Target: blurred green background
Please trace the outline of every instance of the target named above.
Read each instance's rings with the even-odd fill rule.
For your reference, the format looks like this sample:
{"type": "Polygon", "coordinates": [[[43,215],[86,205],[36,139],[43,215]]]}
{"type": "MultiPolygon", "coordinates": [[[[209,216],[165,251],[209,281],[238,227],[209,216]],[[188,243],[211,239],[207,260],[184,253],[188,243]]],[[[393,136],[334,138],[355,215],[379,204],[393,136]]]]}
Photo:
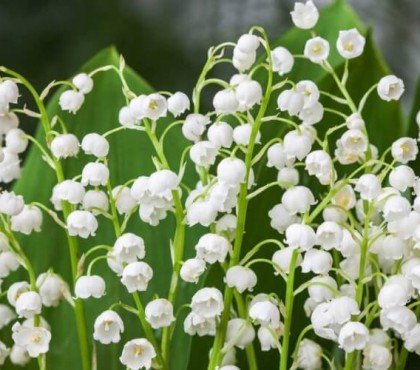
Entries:
{"type": "MultiPolygon", "coordinates": [[[[266,28],[272,38],[276,38],[292,25],[289,14],[294,0],[43,0],[0,0],[0,63],[15,69],[30,77],[37,87],[42,87],[53,79],[62,79],[68,77],[83,63],[104,47],[114,44],[125,57],[128,63],[157,89],[174,90],[191,90],[205,58],[208,46],[227,40],[234,40],[251,25],[258,24],[266,28]]],[[[407,91],[404,103],[408,106],[419,70],[420,48],[420,9],[418,0],[349,0],[363,21],[374,28],[374,36],[392,70],[406,81],[407,91]]],[[[330,0],[313,0],[318,6],[329,4],[330,0]]]]}

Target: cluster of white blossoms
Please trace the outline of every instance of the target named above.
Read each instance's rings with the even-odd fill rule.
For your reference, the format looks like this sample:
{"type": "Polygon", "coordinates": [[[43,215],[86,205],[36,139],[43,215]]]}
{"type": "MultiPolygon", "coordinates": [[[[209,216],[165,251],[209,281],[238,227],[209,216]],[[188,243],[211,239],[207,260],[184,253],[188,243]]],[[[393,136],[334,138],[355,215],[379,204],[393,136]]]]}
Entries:
{"type": "MultiPolygon", "coordinates": [[[[0,283],[22,267],[27,273],[27,279],[0,285],[0,329],[10,332],[11,341],[0,342],[0,366],[7,361],[22,366],[37,357],[41,370],[46,369],[46,354],[54,343],[54,331],[43,317],[44,309],[67,302],[74,308],[83,370],[92,369],[88,332],[99,345],[121,345],[119,361],[128,369],[172,369],[170,351],[176,325],[183,327],[183,335],[215,337],[208,358],[208,370],[238,370],[237,351],[246,351],[246,369],[258,370],[255,351],[279,351],[279,370],[297,369],[310,370],[332,368],[377,370],[404,369],[408,351],[420,354],[419,294],[420,290],[420,179],[410,165],[418,160],[418,138],[396,138],[390,148],[380,151],[369,137],[363,109],[374,91],[385,102],[399,100],[405,89],[402,80],[392,75],[383,77],[356,103],[347,90],[348,64],[364,52],[365,38],[357,29],[340,30],[335,45],[345,68],[340,77],[329,62],[331,44],[313,31],[320,15],[312,1],[296,3],[291,15],[295,26],[312,32],[300,55],[294,55],[282,45],[272,49],[263,28],[254,27],[234,43],[227,42],[209,50],[208,59],[191,96],[181,92],[134,95],[124,77],[124,63],[76,75],[71,81],[54,82],[39,96],[19,74],[3,67],[0,83],[0,133],[5,142],[0,151],[0,180],[6,184],[20,176],[19,156],[32,141],[58,176],[49,203],[29,202],[11,190],[0,191],[0,283]],[[127,104],[120,109],[116,127],[105,133],[90,132],[80,139],[68,131],[64,119],[58,115],[49,120],[45,112],[44,100],[53,86],[71,87],[60,94],[60,109],[76,114],[94,87],[94,75],[108,71],[120,77],[127,104]],[[17,235],[42,232],[43,216],[50,217],[68,235],[72,280],[67,282],[52,267],[47,271],[36,271],[17,235]],[[148,136],[155,152],[150,155],[156,170],[113,185],[109,137],[123,130],[137,131],[132,134],[148,136]],[[173,268],[167,295],[160,298],[151,288],[157,267],[148,260],[148,244],[128,223],[133,218],[154,228],[167,218],[175,218],[173,237],[168,237],[167,245],[154,245],[162,256],[171,255],[173,268]],[[107,278],[95,273],[95,264],[105,262],[132,300],[125,303],[119,296],[91,322],[85,322],[83,300],[100,299],[107,294],[107,278]],[[314,63],[337,84],[335,91],[325,91],[312,80],[293,81],[289,76],[296,63],[314,63]],[[169,131],[179,127],[186,146],[176,168],[171,167],[164,139],[169,131]],[[46,141],[41,143],[18,128],[18,113],[42,118],[46,141]],[[249,246],[245,227],[251,216],[254,223],[268,222],[278,235],[249,246]],[[78,249],[79,238],[91,240],[102,223],[113,226],[115,237],[104,244],[92,245],[82,256],[78,249]],[[249,203],[258,199],[269,189],[277,192],[278,203],[270,205],[266,214],[252,215],[247,212],[249,203]],[[61,162],[77,159],[79,155],[90,159],[78,176],[66,179],[61,162]],[[19,97],[19,83],[31,91],[39,112],[15,108],[19,97]],[[256,264],[267,264],[279,288],[272,292],[254,270],[256,264]],[[123,310],[139,319],[139,337],[126,338],[123,310]],[[213,67],[225,62],[235,69],[228,81],[208,76],[213,67]],[[200,102],[204,88],[211,84],[219,89],[212,97],[212,108],[203,114],[200,102]],[[216,264],[223,273],[218,286],[205,286],[205,273],[216,264]],[[296,318],[295,296],[306,293],[304,308],[308,325],[302,330],[303,316],[296,318]],[[189,302],[182,301],[179,296],[181,283],[197,287],[189,302]],[[258,173],[264,165],[274,180],[259,184],[258,173]],[[188,165],[196,168],[195,186],[185,179],[188,165]],[[266,137],[265,126],[277,125],[282,135],[266,137]],[[184,235],[191,229],[201,234],[191,246],[184,235]],[[325,340],[332,341],[345,353],[328,351],[325,340]]],[[[97,358],[98,368],[106,366],[97,358]]]]}

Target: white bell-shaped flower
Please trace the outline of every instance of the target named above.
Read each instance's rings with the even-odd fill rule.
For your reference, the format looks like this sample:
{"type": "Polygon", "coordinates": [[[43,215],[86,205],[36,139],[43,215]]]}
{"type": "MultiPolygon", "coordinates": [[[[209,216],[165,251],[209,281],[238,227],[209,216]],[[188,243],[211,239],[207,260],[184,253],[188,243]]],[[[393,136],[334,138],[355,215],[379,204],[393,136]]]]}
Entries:
{"type": "Polygon", "coordinates": [[[216,288],[211,287],[207,287],[199,290],[193,295],[191,302],[191,308],[194,313],[205,318],[215,317],[221,314],[224,306],[223,301],[223,296],[221,292],[216,288]]]}
{"type": "Polygon", "coordinates": [[[86,299],[91,297],[95,298],[99,298],[105,295],[106,284],[103,278],[97,275],[92,275],[88,276],[84,275],[85,276],[80,276],[77,280],[75,284],[75,296],[82,299],[86,299]]]}
{"type": "Polygon", "coordinates": [[[6,135],[5,138],[5,145],[8,150],[12,153],[18,154],[23,153],[26,149],[28,145],[28,139],[24,131],[20,129],[16,128],[12,128],[14,129],[9,130],[6,135]]]}
{"type": "Polygon", "coordinates": [[[246,290],[252,291],[257,283],[257,277],[254,271],[249,268],[237,265],[239,266],[234,266],[229,268],[226,273],[225,280],[226,284],[230,287],[234,287],[239,293],[243,293],[246,290]]]}
{"type": "Polygon", "coordinates": [[[128,106],[124,107],[122,107],[119,112],[119,116],[118,119],[119,123],[123,126],[130,127],[135,125],[137,121],[136,117],[132,109],[128,106]]]}
{"type": "Polygon", "coordinates": [[[174,117],[177,117],[182,114],[190,108],[190,101],[188,97],[185,93],[181,92],[175,92],[174,94],[169,97],[167,101],[168,111],[173,114],[174,117]]]}
{"type": "Polygon", "coordinates": [[[118,213],[122,215],[126,215],[130,213],[136,206],[136,200],[132,196],[130,188],[123,185],[120,185],[115,187],[112,191],[112,196],[113,196],[118,213]]]}
{"type": "Polygon", "coordinates": [[[399,100],[405,90],[404,82],[399,78],[393,75],[387,75],[389,76],[382,77],[379,82],[377,87],[377,91],[379,96],[382,100],[388,101],[395,100],[399,100]]]}
{"type": "Polygon", "coordinates": [[[206,116],[197,113],[193,113],[188,115],[185,120],[182,126],[182,132],[185,138],[191,141],[196,142],[198,141],[205,130],[207,125],[210,124],[210,119],[206,116]]]}
{"type": "Polygon", "coordinates": [[[121,333],[124,332],[124,325],[122,320],[120,316],[116,312],[111,310],[107,310],[100,314],[96,319],[94,325],[94,331],[93,335],[94,339],[98,341],[103,344],[118,343],[121,338],[121,333]]]}
{"type": "Polygon", "coordinates": [[[286,231],[286,238],[285,242],[290,248],[294,249],[299,248],[302,250],[306,251],[310,249],[315,245],[316,241],[316,235],[314,231],[310,226],[296,223],[289,226],[286,231]]]}
{"type": "Polygon", "coordinates": [[[384,370],[389,369],[392,363],[392,354],[389,348],[381,345],[373,344],[368,343],[368,344],[363,351],[363,369],[370,370],[384,370]]]}
{"type": "Polygon", "coordinates": [[[137,261],[137,259],[143,259],[145,256],[145,246],[143,238],[140,237],[132,233],[125,233],[118,237],[113,247],[114,256],[121,262],[129,263],[137,261]]]}
{"type": "Polygon", "coordinates": [[[287,111],[290,116],[294,116],[298,115],[303,108],[304,104],[304,95],[299,92],[292,90],[285,90],[280,93],[278,98],[277,103],[279,110],[283,112],[287,111]]]}
{"type": "Polygon", "coordinates": [[[294,215],[291,215],[284,205],[280,203],[276,205],[267,213],[270,218],[270,226],[276,230],[280,233],[284,233],[285,231],[290,225],[299,221],[298,217],[294,215]]]}
{"type": "Polygon", "coordinates": [[[192,146],[189,153],[191,159],[196,165],[208,168],[215,163],[216,157],[218,153],[217,147],[213,145],[210,141],[199,141],[192,146]]]}
{"type": "Polygon", "coordinates": [[[40,326],[36,327],[29,327],[16,322],[12,328],[13,333],[12,336],[15,344],[25,349],[30,357],[37,358],[41,354],[48,352],[49,348],[49,344],[51,339],[51,335],[50,331],[45,328],[40,326]]]}
{"type": "Polygon", "coordinates": [[[124,366],[131,370],[137,370],[142,368],[149,369],[152,367],[152,361],[156,356],[156,352],[153,346],[147,339],[142,338],[140,339],[134,339],[129,341],[124,345],[122,353],[119,359],[124,366]]]}
{"type": "Polygon", "coordinates": [[[242,160],[237,158],[230,157],[224,159],[218,164],[217,169],[217,176],[219,181],[228,185],[238,185],[244,181],[246,173],[246,168],[245,164],[242,160]]]}
{"type": "Polygon", "coordinates": [[[207,318],[195,313],[196,312],[190,312],[187,316],[184,321],[184,331],[191,336],[195,335],[204,336],[208,335],[210,336],[214,336],[216,332],[216,322],[215,317],[209,317],[207,318]]]}
{"type": "Polygon", "coordinates": [[[56,307],[60,302],[63,298],[67,298],[70,296],[68,284],[58,275],[54,273],[50,272],[46,272],[39,275],[36,281],[37,288],[41,297],[43,306],[48,307],[56,307]]]}
{"type": "Polygon", "coordinates": [[[42,307],[42,300],[40,295],[36,292],[32,291],[27,291],[29,292],[24,292],[20,294],[17,300],[15,305],[16,311],[19,317],[30,318],[41,313],[42,307]]]}
{"type": "Polygon", "coordinates": [[[304,52],[305,57],[309,59],[312,63],[321,63],[327,60],[329,55],[330,47],[329,42],[321,37],[317,36],[308,40],[305,45],[304,52]]]}
{"type": "Polygon", "coordinates": [[[84,94],[87,94],[92,91],[93,87],[93,81],[91,77],[85,73],[80,73],[73,77],[72,81],[78,90],[84,94]]]}
{"type": "Polygon", "coordinates": [[[16,318],[16,315],[14,311],[8,306],[4,304],[0,304],[0,330],[2,329],[10,323],[16,318]]]}
{"type": "Polygon", "coordinates": [[[31,205],[25,205],[22,211],[18,215],[12,216],[10,220],[11,222],[11,228],[13,231],[20,232],[27,235],[31,234],[33,231],[40,232],[43,219],[42,212],[38,207],[31,205]]]}
{"type": "Polygon", "coordinates": [[[308,288],[308,293],[310,298],[315,302],[320,303],[329,301],[334,298],[334,290],[337,290],[337,284],[335,280],[331,277],[327,275],[323,276],[316,276],[310,280],[310,285],[308,288]]]}
{"type": "Polygon", "coordinates": [[[107,139],[103,136],[96,133],[91,133],[86,135],[85,135],[81,143],[81,147],[85,154],[89,154],[93,155],[98,158],[102,158],[107,156],[109,151],[109,143],[107,139]]]}
{"type": "Polygon", "coordinates": [[[342,228],[335,222],[330,221],[326,221],[318,226],[316,235],[317,241],[317,245],[319,245],[326,250],[330,250],[334,248],[338,248],[341,243],[343,236],[342,228]]]}
{"type": "MultiPolygon", "coordinates": [[[[252,125],[248,123],[247,123],[235,127],[233,131],[233,139],[236,144],[244,146],[248,146],[250,143],[252,129],[252,125]]],[[[258,132],[256,136],[255,141],[256,143],[260,143],[261,134],[258,132]]]]}
{"type": "Polygon", "coordinates": [[[251,323],[243,319],[239,318],[236,318],[229,320],[227,326],[226,339],[225,339],[227,343],[231,343],[237,347],[243,349],[249,345],[254,340],[255,336],[255,331],[251,323]]]}
{"type": "Polygon", "coordinates": [[[391,151],[393,158],[398,162],[405,164],[416,159],[418,152],[418,148],[416,140],[412,138],[407,137],[403,137],[398,139],[392,144],[391,151]]]}
{"type": "Polygon", "coordinates": [[[19,268],[20,264],[20,263],[17,257],[13,252],[10,251],[0,252],[0,279],[9,276],[10,273],[17,270],[19,268]]]}
{"type": "Polygon", "coordinates": [[[296,186],[287,190],[286,190],[282,197],[282,203],[288,212],[293,215],[297,213],[301,213],[302,214],[310,210],[311,205],[315,204],[315,199],[310,189],[304,186],[296,186]]]}
{"type": "MultiPolygon", "coordinates": [[[[290,266],[292,255],[294,248],[288,247],[282,249],[275,252],[272,257],[272,261],[275,265],[276,267],[275,266],[276,271],[281,272],[288,274],[290,270],[290,266]]],[[[299,254],[297,261],[296,266],[299,266],[302,260],[302,258],[299,254]]]]}
{"type": "Polygon", "coordinates": [[[109,208],[109,203],[107,194],[103,191],[99,190],[88,190],[85,194],[83,198],[82,203],[84,210],[92,212],[95,216],[103,212],[107,212],[109,208]]]}
{"type": "Polygon", "coordinates": [[[361,35],[357,29],[353,28],[353,29],[339,31],[339,34],[336,45],[338,51],[341,56],[346,59],[351,59],[360,56],[363,52],[365,44],[365,38],[361,35]]]}
{"type": "Polygon", "coordinates": [[[208,141],[209,141],[217,148],[223,147],[224,148],[230,148],[233,142],[233,129],[228,123],[221,121],[216,122],[210,126],[207,132],[208,141]]]}
{"type": "Polygon", "coordinates": [[[14,306],[15,307],[17,301],[21,294],[30,290],[30,286],[28,282],[24,281],[20,282],[16,282],[10,285],[10,286],[7,291],[7,299],[10,305],[14,306]]]}
{"type": "Polygon", "coordinates": [[[14,216],[18,214],[23,210],[24,206],[24,200],[22,196],[20,195],[16,195],[13,191],[11,192],[4,190],[4,191],[0,193],[0,213],[2,213],[8,216],[14,216]]]}
{"type": "Polygon", "coordinates": [[[84,101],[84,94],[81,92],[76,91],[72,90],[67,90],[61,94],[59,100],[59,104],[62,110],[67,111],[74,114],[80,109],[84,101]]]}
{"type": "Polygon", "coordinates": [[[314,370],[322,368],[322,347],[318,344],[311,340],[306,338],[304,338],[300,343],[298,349],[296,363],[297,367],[301,369],[308,370],[314,370]]]}
{"type": "Polygon", "coordinates": [[[239,108],[242,110],[249,110],[255,105],[260,103],[262,99],[263,93],[261,85],[257,81],[251,80],[246,80],[238,84],[236,91],[236,98],[239,104],[239,108]]]}
{"type": "Polygon", "coordinates": [[[249,312],[249,317],[254,321],[260,325],[267,325],[273,328],[277,328],[280,322],[280,313],[278,307],[272,302],[268,300],[261,301],[257,302],[250,305],[249,312]]]}
{"type": "Polygon", "coordinates": [[[133,262],[127,265],[124,269],[122,274],[121,281],[127,288],[128,292],[132,293],[136,291],[146,291],[149,282],[153,276],[153,270],[147,263],[139,261],[141,262],[133,262]]]}
{"type": "Polygon", "coordinates": [[[6,79],[1,82],[0,87],[0,100],[9,103],[17,104],[19,96],[19,91],[18,86],[16,82],[12,80],[6,79]]]}
{"type": "Polygon", "coordinates": [[[17,345],[13,345],[10,351],[9,358],[11,363],[14,365],[23,367],[29,363],[31,359],[28,353],[25,348],[17,345]]]}
{"type": "Polygon", "coordinates": [[[355,190],[360,193],[360,197],[364,200],[369,200],[371,201],[376,199],[380,195],[381,191],[381,184],[377,176],[370,174],[364,174],[358,179],[356,183],[355,190]]]}
{"type": "Polygon", "coordinates": [[[145,317],[147,321],[151,326],[152,328],[157,329],[165,327],[170,326],[175,319],[173,312],[173,304],[166,299],[161,298],[150,301],[146,306],[145,311],[145,317]]]}
{"type": "Polygon", "coordinates": [[[71,157],[75,157],[79,151],[79,142],[76,136],[72,134],[62,134],[55,136],[50,145],[51,151],[55,158],[59,159],[71,157]]]}
{"type": "Polygon", "coordinates": [[[416,178],[414,171],[412,168],[405,165],[400,165],[392,170],[389,174],[389,179],[390,185],[401,192],[405,192],[409,188],[414,186],[416,178]]]}
{"type": "Polygon", "coordinates": [[[416,323],[413,327],[406,335],[405,337],[404,346],[407,350],[411,352],[415,352],[418,356],[420,353],[420,324],[416,323]]]}
{"type": "Polygon", "coordinates": [[[363,324],[359,322],[347,322],[341,329],[338,337],[338,341],[339,345],[346,353],[350,353],[356,350],[361,350],[365,348],[368,342],[369,338],[369,331],[367,327],[363,324]]]}
{"type": "Polygon", "coordinates": [[[295,168],[291,167],[285,167],[278,171],[278,173],[277,180],[279,184],[279,186],[286,189],[294,186],[298,185],[299,181],[299,173],[295,168]]]}
{"type": "Polygon", "coordinates": [[[234,90],[230,89],[225,89],[218,91],[215,95],[213,99],[213,104],[216,114],[232,114],[236,113],[239,107],[239,103],[236,97],[234,90]]]}
{"type": "Polygon", "coordinates": [[[278,73],[281,76],[288,73],[292,70],[294,63],[294,58],[290,51],[283,47],[277,47],[272,50],[271,55],[273,67],[273,71],[278,73]]]}
{"type": "Polygon", "coordinates": [[[76,205],[82,202],[85,195],[85,190],[82,184],[76,181],[72,180],[64,180],[54,186],[51,199],[50,199],[53,204],[56,210],[61,210],[61,202],[66,201],[71,204],[76,205]]]}
{"type": "Polygon", "coordinates": [[[193,258],[187,260],[183,263],[181,268],[180,271],[180,275],[183,280],[187,282],[196,283],[197,283],[201,275],[205,272],[206,268],[206,264],[205,261],[199,258],[193,258]]]}
{"type": "Polygon", "coordinates": [[[309,29],[313,28],[316,24],[319,18],[319,14],[318,10],[312,1],[308,0],[306,3],[296,2],[294,5],[294,10],[290,13],[292,17],[292,20],[296,27],[303,29],[309,29]]]}
{"type": "Polygon", "coordinates": [[[250,34],[244,34],[242,35],[241,35],[237,42],[237,48],[238,48],[244,53],[249,53],[253,52],[257,50],[260,44],[260,42],[258,36],[250,34]]]}
{"type": "Polygon", "coordinates": [[[288,158],[302,160],[310,153],[312,146],[312,139],[307,133],[302,130],[300,132],[297,130],[292,130],[287,133],[284,137],[284,151],[288,158]]]}
{"type": "Polygon", "coordinates": [[[90,162],[85,165],[82,171],[82,177],[81,181],[82,185],[91,185],[93,186],[106,185],[108,181],[109,177],[109,169],[105,164],[96,162],[90,162]]]}
{"type": "Polygon", "coordinates": [[[391,329],[401,336],[403,336],[410,331],[417,321],[416,316],[410,309],[404,306],[395,306],[388,309],[382,309],[380,315],[380,322],[383,329],[386,330],[391,329]]]}
{"type": "Polygon", "coordinates": [[[286,164],[287,159],[283,144],[281,143],[276,143],[269,147],[267,151],[267,166],[270,167],[275,167],[276,169],[281,170],[286,164]]]}
{"type": "Polygon", "coordinates": [[[332,267],[333,262],[331,254],[327,252],[321,250],[313,249],[309,249],[304,255],[303,260],[301,264],[302,272],[307,273],[312,272],[316,274],[327,274],[332,267]]]}
{"type": "Polygon", "coordinates": [[[88,238],[90,236],[95,236],[98,227],[98,223],[95,217],[92,213],[88,211],[83,211],[77,210],[70,213],[67,219],[67,228],[69,235],[74,236],[78,236],[84,239],[88,238]]]}
{"type": "Polygon", "coordinates": [[[224,262],[228,253],[232,248],[229,242],[225,237],[216,234],[208,233],[201,237],[195,247],[197,254],[197,258],[200,258],[207,262],[207,263],[212,264],[217,261],[224,262]]]}

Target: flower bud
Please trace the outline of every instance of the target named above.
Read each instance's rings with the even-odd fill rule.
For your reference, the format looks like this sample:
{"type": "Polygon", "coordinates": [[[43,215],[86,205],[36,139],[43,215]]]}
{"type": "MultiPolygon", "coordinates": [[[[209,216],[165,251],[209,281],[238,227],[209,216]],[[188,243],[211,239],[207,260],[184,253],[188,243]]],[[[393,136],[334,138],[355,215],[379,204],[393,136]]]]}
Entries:
{"type": "Polygon", "coordinates": [[[129,188],[122,185],[115,187],[112,191],[112,196],[113,196],[118,213],[122,215],[128,215],[135,208],[136,204],[136,200],[132,197],[131,193],[130,188],[129,188]]]}
{"type": "Polygon", "coordinates": [[[260,42],[258,36],[250,34],[242,34],[238,40],[237,44],[237,48],[238,48],[244,53],[249,53],[253,52],[257,50],[260,44],[260,42]]]}

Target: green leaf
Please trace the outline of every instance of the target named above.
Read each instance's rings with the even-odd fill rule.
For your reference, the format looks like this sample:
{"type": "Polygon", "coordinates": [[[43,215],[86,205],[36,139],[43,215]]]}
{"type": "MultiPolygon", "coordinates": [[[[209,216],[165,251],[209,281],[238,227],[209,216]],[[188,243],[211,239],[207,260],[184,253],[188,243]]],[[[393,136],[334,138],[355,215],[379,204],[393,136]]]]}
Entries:
{"type": "MultiPolygon", "coordinates": [[[[109,71],[95,75],[95,89],[87,95],[84,105],[76,115],[64,114],[59,107],[58,101],[61,90],[54,94],[48,107],[49,116],[60,115],[66,123],[70,131],[80,139],[89,132],[103,133],[118,126],[118,111],[126,103],[121,88],[121,83],[116,73],[109,71]]],[[[144,174],[149,174],[155,170],[151,157],[154,152],[150,142],[142,132],[128,130],[119,132],[108,137],[111,148],[109,158],[112,185],[116,186],[144,174]]],[[[172,214],[155,229],[146,225],[135,215],[127,230],[144,237],[146,248],[146,261],[154,268],[154,277],[150,283],[148,291],[141,297],[146,304],[153,295],[167,296],[172,268],[170,256],[170,239],[173,235],[175,222],[172,214]]],[[[67,281],[71,281],[69,255],[65,233],[45,214],[42,233],[20,238],[24,249],[33,263],[37,274],[45,271],[52,266],[56,272],[64,276],[67,281]]],[[[60,307],[46,310],[45,317],[52,327],[52,345],[47,357],[48,369],[72,370],[81,368],[75,322],[71,307],[63,302],[60,307]]],[[[32,147],[25,162],[22,176],[13,188],[16,192],[23,195],[26,202],[37,201],[51,206],[49,200],[52,188],[56,182],[54,173],[42,160],[37,148],[32,147]]],[[[120,300],[127,304],[133,305],[132,299],[103,259],[94,267],[93,272],[103,276],[107,284],[107,295],[101,300],[89,299],[86,304],[88,332],[93,334],[93,325],[95,318],[112,304],[120,300]]],[[[122,369],[118,359],[125,341],[142,336],[139,322],[135,316],[121,310],[126,329],[122,341],[117,345],[106,346],[96,343],[98,369],[122,369]]],[[[115,238],[111,222],[102,216],[96,238],[81,241],[81,253],[98,244],[113,244],[115,238]]],[[[181,151],[187,144],[179,131],[173,130],[166,139],[166,153],[171,163],[177,168],[181,151]]],[[[181,370],[186,367],[188,349],[190,344],[190,338],[184,335],[173,342],[172,359],[173,368],[181,370]]],[[[88,72],[105,65],[118,65],[119,57],[115,49],[109,48],[101,52],[80,69],[88,72]]],[[[95,159],[81,154],[76,158],[68,159],[62,162],[66,178],[71,178],[81,173],[84,164],[95,159]]],[[[153,90],[144,80],[131,70],[127,68],[126,77],[130,87],[136,94],[149,93],[153,90]]],[[[179,305],[189,301],[194,288],[191,284],[187,286],[181,283],[179,291],[179,305]]],[[[187,255],[191,253],[196,231],[192,230],[187,233],[187,255]]],[[[40,142],[44,143],[42,128],[39,127],[36,136],[40,142]]],[[[29,369],[38,368],[33,360],[29,369]]],[[[158,124],[165,127],[167,122],[163,121],[158,124]]],[[[20,279],[27,278],[22,271],[20,279]]],[[[187,172],[187,183],[190,176],[187,172]]]]}

